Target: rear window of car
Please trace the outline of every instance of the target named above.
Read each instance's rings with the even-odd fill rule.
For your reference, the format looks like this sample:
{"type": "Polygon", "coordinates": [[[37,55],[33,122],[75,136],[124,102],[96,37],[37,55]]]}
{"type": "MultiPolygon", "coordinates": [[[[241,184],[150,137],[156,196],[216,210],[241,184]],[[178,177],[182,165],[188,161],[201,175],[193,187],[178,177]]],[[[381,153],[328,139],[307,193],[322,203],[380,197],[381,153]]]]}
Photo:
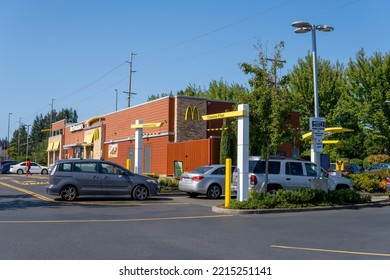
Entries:
{"type": "Polygon", "coordinates": [[[71,172],[72,170],[72,163],[63,163],[59,165],[58,170],[64,172],[71,172]]]}
{"type": "Polygon", "coordinates": [[[201,173],[203,174],[207,172],[213,168],[214,167],[208,166],[202,166],[204,167],[200,167],[195,169],[189,172],[192,173],[201,173]]]}
{"type": "MultiPolygon", "coordinates": [[[[278,161],[269,161],[269,168],[268,173],[271,174],[280,174],[280,162],[278,161]]],[[[258,161],[254,168],[252,173],[260,174],[264,174],[265,172],[265,161],[258,161]]]]}

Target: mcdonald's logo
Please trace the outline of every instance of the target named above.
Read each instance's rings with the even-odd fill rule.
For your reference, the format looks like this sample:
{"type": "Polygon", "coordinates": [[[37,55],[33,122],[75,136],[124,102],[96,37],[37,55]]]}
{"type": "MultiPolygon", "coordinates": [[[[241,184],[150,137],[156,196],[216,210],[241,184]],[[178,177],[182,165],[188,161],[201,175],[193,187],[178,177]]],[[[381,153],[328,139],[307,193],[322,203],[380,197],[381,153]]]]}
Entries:
{"type": "Polygon", "coordinates": [[[200,116],[198,108],[195,106],[187,106],[185,114],[184,120],[188,120],[188,114],[190,111],[191,117],[192,120],[196,120],[195,115],[196,113],[197,117],[197,120],[200,121],[200,116]]]}

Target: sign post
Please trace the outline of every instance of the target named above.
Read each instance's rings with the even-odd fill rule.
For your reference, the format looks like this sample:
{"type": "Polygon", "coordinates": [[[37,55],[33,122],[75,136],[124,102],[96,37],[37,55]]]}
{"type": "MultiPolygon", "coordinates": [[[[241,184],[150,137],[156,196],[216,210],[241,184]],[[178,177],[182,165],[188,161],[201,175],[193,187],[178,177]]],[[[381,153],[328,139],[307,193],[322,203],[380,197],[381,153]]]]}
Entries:
{"type": "MultiPolygon", "coordinates": [[[[238,117],[238,125],[237,148],[237,166],[238,170],[237,193],[237,201],[243,201],[248,199],[248,193],[249,185],[248,174],[249,152],[249,104],[238,104],[238,111],[227,112],[207,115],[202,116],[202,120],[210,120],[226,118],[234,117],[238,117]]],[[[225,202],[226,200],[226,196],[230,196],[230,193],[228,194],[225,193],[225,202]]]]}
{"type": "Polygon", "coordinates": [[[325,126],[325,118],[321,117],[310,117],[310,128],[312,132],[312,136],[313,144],[311,144],[311,161],[317,164],[317,177],[320,177],[321,173],[321,164],[320,153],[323,152],[323,142],[325,126]]]}
{"type": "Polygon", "coordinates": [[[163,122],[153,123],[146,123],[144,124],[142,120],[136,120],[136,123],[131,125],[131,128],[135,128],[136,129],[135,134],[135,153],[134,172],[138,174],[142,174],[142,154],[143,138],[142,134],[143,132],[143,128],[150,128],[161,127],[163,124],[163,122]]]}

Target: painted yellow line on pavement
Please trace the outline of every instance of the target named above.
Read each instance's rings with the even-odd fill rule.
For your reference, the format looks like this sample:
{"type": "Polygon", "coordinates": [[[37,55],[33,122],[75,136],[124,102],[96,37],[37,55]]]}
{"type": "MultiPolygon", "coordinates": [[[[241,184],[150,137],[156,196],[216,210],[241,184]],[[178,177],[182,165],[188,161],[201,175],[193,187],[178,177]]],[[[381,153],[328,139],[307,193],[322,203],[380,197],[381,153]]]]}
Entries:
{"type": "Polygon", "coordinates": [[[143,201],[141,202],[133,202],[121,201],[115,202],[93,201],[61,201],[55,200],[50,198],[28,190],[7,183],[1,182],[0,181],[0,185],[28,194],[37,198],[45,201],[65,204],[80,205],[87,205],[110,206],[147,206],[170,205],[185,205],[190,203],[180,202],[152,202],[154,201],[148,202],[143,201]]]}
{"type": "Polygon", "coordinates": [[[151,218],[140,218],[118,219],[104,219],[98,220],[100,219],[78,220],[37,220],[33,221],[33,220],[27,221],[29,220],[0,221],[0,224],[16,224],[49,223],[105,223],[132,222],[149,221],[153,221],[176,220],[180,220],[201,219],[220,218],[231,217],[235,215],[219,215],[197,216],[193,216],[173,217],[151,218]]]}
{"type": "Polygon", "coordinates": [[[318,248],[309,248],[301,247],[287,246],[271,245],[272,248],[286,249],[301,250],[309,251],[326,252],[333,253],[346,254],[361,255],[380,256],[386,257],[390,257],[390,254],[384,253],[364,252],[347,251],[341,250],[322,249],[318,248]]]}
{"type": "Polygon", "coordinates": [[[9,188],[25,193],[35,197],[42,200],[50,202],[59,202],[55,200],[44,196],[28,190],[6,183],[2,182],[0,182],[0,185],[2,185],[9,188]]]}

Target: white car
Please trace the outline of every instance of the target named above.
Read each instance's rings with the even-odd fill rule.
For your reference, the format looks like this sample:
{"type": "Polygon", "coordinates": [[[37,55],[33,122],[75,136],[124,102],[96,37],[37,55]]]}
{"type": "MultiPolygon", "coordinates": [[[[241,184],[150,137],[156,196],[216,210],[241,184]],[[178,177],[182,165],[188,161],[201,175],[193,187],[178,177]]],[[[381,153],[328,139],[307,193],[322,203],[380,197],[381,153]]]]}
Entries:
{"type": "MultiPolygon", "coordinates": [[[[9,170],[10,173],[19,174],[19,175],[27,173],[26,172],[26,162],[22,162],[11,166],[9,170]]],[[[44,166],[42,166],[34,162],[31,162],[31,166],[30,171],[31,173],[40,174],[48,174],[48,168],[44,166]]]]}

